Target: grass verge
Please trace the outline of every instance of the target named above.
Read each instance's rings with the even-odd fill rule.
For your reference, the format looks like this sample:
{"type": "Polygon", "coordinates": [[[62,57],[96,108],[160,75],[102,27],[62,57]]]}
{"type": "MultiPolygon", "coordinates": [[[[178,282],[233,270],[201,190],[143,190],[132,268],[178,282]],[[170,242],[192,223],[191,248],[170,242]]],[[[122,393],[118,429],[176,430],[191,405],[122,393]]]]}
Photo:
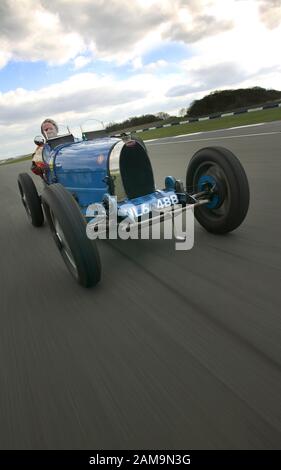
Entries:
{"type": "Polygon", "coordinates": [[[32,154],[28,154],[28,155],[23,156],[19,158],[10,160],[8,159],[7,161],[1,160],[0,162],[0,166],[2,165],[18,163],[24,161],[31,160],[32,156],[32,154]]]}
{"type": "Polygon", "coordinates": [[[281,120],[281,108],[274,108],[266,110],[255,111],[242,114],[207,120],[198,122],[176,125],[169,127],[147,131],[137,134],[144,140],[174,136],[183,134],[187,134],[195,132],[203,132],[233,127],[272,121],[281,120]]]}

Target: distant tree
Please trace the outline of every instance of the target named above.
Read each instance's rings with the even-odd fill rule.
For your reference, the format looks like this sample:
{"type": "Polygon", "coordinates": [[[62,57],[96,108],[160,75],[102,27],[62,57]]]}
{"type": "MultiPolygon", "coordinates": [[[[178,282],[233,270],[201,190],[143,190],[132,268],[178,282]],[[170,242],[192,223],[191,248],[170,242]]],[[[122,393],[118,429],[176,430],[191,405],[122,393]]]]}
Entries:
{"type": "Polygon", "coordinates": [[[179,113],[179,117],[184,117],[187,113],[187,108],[182,108],[180,109],[178,115],[179,113]]]}
{"type": "Polygon", "coordinates": [[[147,115],[137,116],[131,117],[119,123],[111,123],[106,127],[106,131],[110,132],[120,130],[125,130],[125,129],[147,124],[154,122],[158,120],[157,116],[148,114],[147,115]]]}
{"type": "Polygon", "coordinates": [[[156,115],[159,119],[164,120],[168,119],[170,116],[168,113],[164,112],[158,112],[156,115]]]}

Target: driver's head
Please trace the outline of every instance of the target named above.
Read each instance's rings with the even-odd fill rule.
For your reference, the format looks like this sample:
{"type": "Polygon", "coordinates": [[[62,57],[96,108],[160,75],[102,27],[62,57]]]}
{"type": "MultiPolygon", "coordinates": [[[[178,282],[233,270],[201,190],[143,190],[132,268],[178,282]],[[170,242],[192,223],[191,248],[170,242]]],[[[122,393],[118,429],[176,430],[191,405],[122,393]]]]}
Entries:
{"type": "Polygon", "coordinates": [[[41,125],[41,132],[43,136],[47,139],[52,138],[57,136],[58,132],[58,127],[57,123],[53,120],[48,118],[43,121],[41,125]]]}

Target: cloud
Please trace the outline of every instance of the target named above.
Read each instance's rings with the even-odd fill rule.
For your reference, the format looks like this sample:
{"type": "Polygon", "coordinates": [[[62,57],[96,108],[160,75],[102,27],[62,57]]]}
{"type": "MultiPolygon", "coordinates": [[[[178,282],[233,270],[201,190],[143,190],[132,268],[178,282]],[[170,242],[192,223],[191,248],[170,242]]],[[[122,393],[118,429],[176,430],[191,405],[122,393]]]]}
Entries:
{"type": "Polygon", "coordinates": [[[0,67],[5,65],[10,59],[35,61],[42,60],[52,64],[63,64],[74,59],[74,66],[78,68],[85,64],[86,58],[82,59],[85,52],[90,52],[99,58],[120,63],[125,63],[141,57],[145,51],[154,47],[164,39],[192,43],[210,35],[217,34],[232,27],[232,22],[227,18],[216,18],[212,12],[212,8],[218,0],[175,1],[165,0],[142,1],[138,0],[71,0],[1,0],[0,5],[0,67]]]}
{"type": "Polygon", "coordinates": [[[0,69],[4,67],[11,59],[12,58],[12,54],[9,52],[2,50],[0,50],[0,69]]]}
{"type": "Polygon", "coordinates": [[[191,44],[213,35],[218,35],[227,30],[231,30],[234,26],[229,9],[222,8],[223,3],[218,0],[192,0],[188,1],[182,0],[176,0],[174,4],[175,6],[172,16],[163,33],[163,37],[175,41],[182,41],[187,44],[191,44]],[[219,2],[221,3],[220,8],[216,8],[219,2]]]}
{"type": "Polygon", "coordinates": [[[188,95],[188,94],[193,93],[199,89],[195,86],[183,84],[182,85],[178,85],[171,88],[167,91],[166,96],[169,97],[176,97],[188,95]]]}
{"type": "Polygon", "coordinates": [[[165,39],[166,38],[177,41],[182,41],[188,44],[196,42],[203,38],[207,36],[216,35],[233,28],[233,22],[230,20],[217,20],[214,16],[208,15],[197,15],[189,22],[180,20],[171,24],[163,35],[165,39]]]}
{"type": "Polygon", "coordinates": [[[74,32],[65,31],[57,14],[43,8],[40,3],[34,0],[3,0],[0,4],[0,47],[1,53],[0,57],[2,68],[10,59],[35,61],[42,60],[52,64],[63,64],[76,56],[79,51],[85,50],[85,45],[81,36],[74,32]]]}
{"type": "Polygon", "coordinates": [[[147,64],[144,66],[145,70],[150,72],[154,72],[158,70],[160,70],[168,66],[169,66],[169,62],[165,60],[161,59],[154,61],[147,64]]]}
{"type": "Polygon", "coordinates": [[[261,19],[268,28],[271,29],[277,28],[281,23],[281,4],[280,0],[258,0],[259,2],[259,10],[261,19]]]}
{"type": "Polygon", "coordinates": [[[51,64],[64,64],[87,50],[93,52],[100,58],[119,61],[130,61],[135,55],[134,48],[139,47],[139,42],[143,42],[147,35],[153,35],[162,22],[168,20],[168,13],[162,8],[160,1],[158,9],[151,6],[144,7],[135,0],[98,0],[94,2],[89,0],[78,1],[52,0],[0,0],[0,66],[4,66],[11,58],[18,60],[44,60],[51,64]]]}
{"type": "Polygon", "coordinates": [[[131,87],[127,89],[122,85],[117,86],[112,83],[110,86],[102,81],[93,74],[79,74],[61,83],[50,86],[43,89],[38,92],[18,89],[13,92],[4,93],[0,97],[0,125],[24,122],[29,122],[30,120],[41,119],[46,115],[51,116],[61,115],[65,113],[75,113],[77,109],[79,113],[83,113],[104,107],[128,104],[130,102],[141,98],[145,95],[142,90],[131,87]]]}
{"type": "Polygon", "coordinates": [[[153,62],[150,62],[144,65],[141,57],[136,57],[136,58],[132,60],[132,66],[134,71],[141,71],[150,72],[154,73],[168,66],[169,62],[163,59],[159,59],[153,62]]]}
{"type": "Polygon", "coordinates": [[[0,4],[0,16],[1,20],[0,27],[0,35],[2,39],[11,40],[15,34],[17,39],[22,39],[26,36],[27,29],[25,21],[27,16],[27,12],[26,12],[24,7],[27,6],[26,2],[22,2],[22,8],[19,3],[12,0],[2,0],[0,4]],[[16,8],[16,10],[13,9],[16,8]]]}
{"type": "Polygon", "coordinates": [[[84,67],[92,61],[92,58],[90,57],[79,55],[73,61],[74,70],[76,70],[80,69],[84,67]]]}
{"type": "Polygon", "coordinates": [[[63,21],[65,28],[78,33],[89,43],[94,42],[97,50],[102,54],[111,54],[118,51],[122,48],[129,48],[139,40],[168,17],[161,7],[160,1],[157,9],[153,6],[143,8],[138,2],[131,0],[101,0],[94,2],[90,0],[73,0],[66,5],[65,0],[42,0],[42,3],[45,8],[56,12],[63,21]]]}
{"type": "Polygon", "coordinates": [[[0,152],[1,157],[26,153],[30,152],[33,148],[33,137],[40,132],[40,124],[45,117],[52,117],[60,123],[69,124],[71,128],[89,118],[94,118],[107,122],[124,119],[130,116],[160,111],[158,109],[174,109],[174,105],[170,106],[169,99],[164,97],[167,90],[177,81],[177,74],[167,74],[160,79],[152,73],[142,72],[126,78],[118,79],[114,76],[90,73],[78,73],[63,81],[37,90],[28,90],[21,88],[4,93],[0,93],[0,127],[2,138],[0,152]]]}
{"type": "Polygon", "coordinates": [[[248,73],[240,68],[237,64],[230,62],[225,62],[202,67],[195,69],[190,69],[187,64],[186,68],[188,73],[188,79],[186,84],[183,84],[173,87],[167,91],[166,96],[170,97],[183,96],[200,91],[204,91],[221,87],[225,87],[231,85],[239,83],[248,77],[248,73]]]}

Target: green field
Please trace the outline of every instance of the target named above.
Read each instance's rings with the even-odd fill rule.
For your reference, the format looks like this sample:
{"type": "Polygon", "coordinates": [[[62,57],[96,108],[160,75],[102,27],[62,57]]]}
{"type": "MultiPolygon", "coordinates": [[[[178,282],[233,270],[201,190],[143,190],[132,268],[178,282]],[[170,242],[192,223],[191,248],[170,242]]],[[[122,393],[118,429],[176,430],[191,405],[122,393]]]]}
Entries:
{"type": "Polygon", "coordinates": [[[28,154],[28,155],[23,156],[13,160],[3,161],[1,161],[1,165],[0,166],[3,165],[8,164],[12,164],[28,160],[31,160],[32,156],[32,154],[28,154]]]}
{"type": "MultiPolygon", "coordinates": [[[[272,121],[281,120],[281,108],[275,108],[271,109],[252,112],[231,116],[203,121],[172,126],[170,127],[147,131],[136,134],[144,140],[173,136],[202,131],[209,131],[233,127],[272,121]]],[[[151,127],[153,127],[152,123],[151,127]]]]}

